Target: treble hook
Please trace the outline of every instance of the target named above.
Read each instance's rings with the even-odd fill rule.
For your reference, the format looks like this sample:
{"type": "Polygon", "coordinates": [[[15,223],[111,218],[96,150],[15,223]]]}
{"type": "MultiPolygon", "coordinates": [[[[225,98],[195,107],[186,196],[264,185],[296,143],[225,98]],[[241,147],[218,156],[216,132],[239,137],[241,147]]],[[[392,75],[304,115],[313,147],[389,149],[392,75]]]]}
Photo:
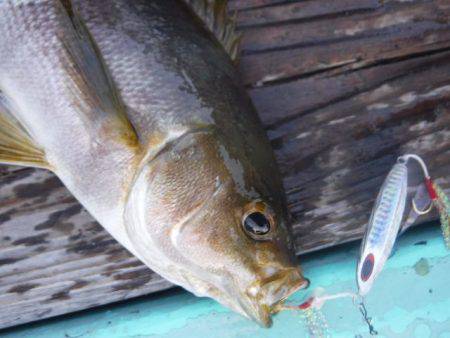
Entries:
{"type": "Polygon", "coordinates": [[[419,215],[424,215],[428,213],[432,210],[433,206],[433,203],[430,203],[428,207],[424,210],[420,210],[418,209],[414,200],[413,198],[412,202],[412,206],[415,213],[419,215]]]}
{"type": "MultiPolygon", "coordinates": [[[[420,156],[413,154],[408,154],[401,156],[397,159],[402,162],[406,162],[410,159],[414,159],[420,166],[423,172],[426,181],[430,181],[430,176],[426,165],[422,158],[420,156]]],[[[424,215],[428,213],[432,210],[433,206],[433,203],[429,203],[431,204],[424,210],[419,210],[413,198],[412,203],[412,207],[414,211],[418,215],[424,215]]]]}

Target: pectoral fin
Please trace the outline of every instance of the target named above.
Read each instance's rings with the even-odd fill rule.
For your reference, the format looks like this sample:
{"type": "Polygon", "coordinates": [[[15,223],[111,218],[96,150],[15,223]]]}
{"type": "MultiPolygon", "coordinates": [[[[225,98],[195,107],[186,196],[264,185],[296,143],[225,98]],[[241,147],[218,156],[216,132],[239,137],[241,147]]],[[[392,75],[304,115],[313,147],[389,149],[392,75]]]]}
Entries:
{"type": "Polygon", "coordinates": [[[71,0],[61,0],[61,10],[67,14],[70,24],[60,37],[69,61],[65,65],[71,82],[66,85],[71,88],[80,103],[78,109],[79,114],[86,122],[86,127],[91,129],[92,134],[105,136],[126,144],[136,149],[139,145],[137,134],[128,118],[124,104],[104,62],[103,58],[95,42],[71,0]]]}
{"type": "Polygon", "coordinates": [[[27,131],[14,116],[14,110],[13,106],[0,90],[0,163],[36,167],[50,169],[50,166],[46,160],[44,151],[35,143],[33,139],[27,131]]]}

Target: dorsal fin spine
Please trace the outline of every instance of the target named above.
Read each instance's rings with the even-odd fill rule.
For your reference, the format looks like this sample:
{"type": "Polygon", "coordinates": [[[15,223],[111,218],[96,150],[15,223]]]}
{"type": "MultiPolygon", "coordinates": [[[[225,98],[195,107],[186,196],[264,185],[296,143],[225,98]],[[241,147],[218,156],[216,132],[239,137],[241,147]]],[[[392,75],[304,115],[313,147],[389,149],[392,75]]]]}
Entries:
{"type": "Polygon", "coordinates": [[[210,31],[214,34],[216,38],[221,44],[232,60],[236,61],[239,49],[240,35],[236,33],[236,14],[232,17],[229,16],[227,12],[227,0],[184,0],[204,23],[210,31]]]}

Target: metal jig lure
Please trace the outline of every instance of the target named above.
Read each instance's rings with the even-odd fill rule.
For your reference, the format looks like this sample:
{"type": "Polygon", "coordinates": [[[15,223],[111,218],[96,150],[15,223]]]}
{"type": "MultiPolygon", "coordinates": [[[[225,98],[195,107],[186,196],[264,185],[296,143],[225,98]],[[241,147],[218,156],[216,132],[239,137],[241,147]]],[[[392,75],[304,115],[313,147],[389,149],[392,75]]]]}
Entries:
{"type": "Polygon", "coordinates": [[[396,238],[399,231],[405,208],[407,195],[408,172],[405,159],[400,157],[387,176],[380,190],[375,203],[362,244],[360,257],[357,268],[357,276],[358,292],[360,296],[366,295],[371,288],[375,279],[382,269],[387,259],[390,255],[396,238]]]}

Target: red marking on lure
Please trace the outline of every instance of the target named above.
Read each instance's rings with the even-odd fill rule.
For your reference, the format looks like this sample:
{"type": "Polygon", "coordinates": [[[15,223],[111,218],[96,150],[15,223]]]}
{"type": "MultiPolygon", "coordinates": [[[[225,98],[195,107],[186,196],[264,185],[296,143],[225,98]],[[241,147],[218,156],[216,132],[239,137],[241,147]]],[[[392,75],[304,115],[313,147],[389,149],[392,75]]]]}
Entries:
{"type": "Polygon", "coordinates": [[[371,253],[369,253],[366,257],[363,263],[361,270],[361,280],[365,282],[369,279],[373,271],[374,263],[374,255],[371,253]]]}
{"type": "Polygon", "coordinates": [[[314,300],[314,297],[311,297],[308,299],[303,303],[298,306],[299,309],[305,310],[309,308],[312,304],[314,300]]]}
{"type": "Polygon", "coordinates": [[[425,184],[427,188],[430,198],[430,199],[434,201],[435,200],[438,198],[437,193],[433,185],[433,180],[432,182],[431,178],[425,178],[425,184]]]}

